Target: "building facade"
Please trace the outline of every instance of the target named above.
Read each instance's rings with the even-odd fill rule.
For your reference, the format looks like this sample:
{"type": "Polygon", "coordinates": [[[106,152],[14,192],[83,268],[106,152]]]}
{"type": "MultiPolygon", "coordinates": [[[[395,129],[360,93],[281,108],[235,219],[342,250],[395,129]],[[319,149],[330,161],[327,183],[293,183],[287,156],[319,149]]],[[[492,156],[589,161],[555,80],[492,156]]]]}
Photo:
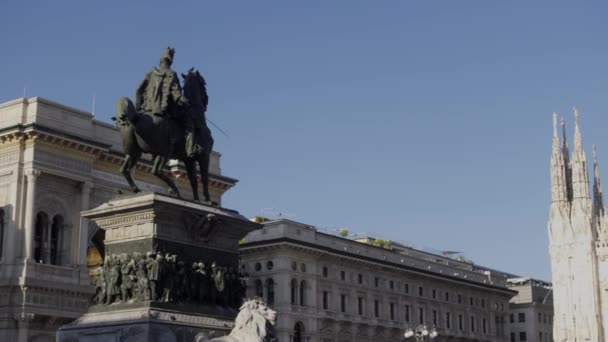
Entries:
{"type": "Polygon", "coordinates": [[[512,298],[509,305],[510,315],[509,320],[511,332],[510,341],[515,342],[525,341],[532,342],[549,342],[553,341],[552,330],[553,332],[553,307],[552,284],[543,281],[529,278],[513,278],[508,280],[507,285],[508,288],[517,292],[517,295],[512,298]]]}
{"type": "MultiPolygon", "coordinates": [[[[55,341],[55,332],[58,327],[80,316],[88,307],[93,291],[89,278],[88,264],[93,264],[103,257],[103,231],[79,216],[81,211],[96,207],[116,195],[118,190],[128,191],[127,183],[118,172],[123,156],[119,134],[113,125],[95,120],[91,114],[40,98],[23,98],[0,104],[0,341],[35,342],[55,341]]],[[[220,155],[214,152],[211,157],[210,170],[210,192],[213,200],[219,203],[224,192],[233,187],[237,180],[221,175],[220,155]]],[[[167,189],[150,172],[152,166],[149,160],[142,160],[136,168],[135,179],[143,190],[165,193],[167,189]]],[[[170,171],[178,177],[178,185],[185,197],[190,196],[190,189],[182,167],[173,163],[170,171]]]]}
{"type": "Polygon", "coordinates": [[[574,146],[571,156],[566,138],[564,121],[562,120],[562,140],[558,137],[557,114],[553,116],[554,127],[551,165],[551,201],[548,224],[554,295],[554,325],[553,334],[555,341],[605,341],[608,335],[608,222],[605,211],[597,161],[594,151],[594,176],[593,193],[590,192],[587,163],[579,126],[579,113],[575,110],[574,146]]]}
{"type": "Polygon", "coordinates": [[[437,329],[439,336],[435,341],[509,341],[509,301],[516,293],[506,287],[505,280],[490,273],[473,270],[468,264],[402,246],[395,249],[378,247],[365,243],[323,233],[310,226],[287,220],[265,222],[263,229],[249,233],[240,249],[243,269],[249,274],[248,295],[263,297],[278,311],[277,333],[280,341],[299,342],[396,341],[402,340],[405,329],[423,324],[437,329]]]}

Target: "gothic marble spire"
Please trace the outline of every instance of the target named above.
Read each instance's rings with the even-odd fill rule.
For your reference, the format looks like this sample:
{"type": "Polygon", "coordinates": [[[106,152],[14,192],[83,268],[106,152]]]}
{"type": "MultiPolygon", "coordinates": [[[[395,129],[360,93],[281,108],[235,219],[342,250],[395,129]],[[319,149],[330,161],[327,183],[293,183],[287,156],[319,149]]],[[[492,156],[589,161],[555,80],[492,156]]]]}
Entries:
{"type": "Polygon", "coordinates": [[[580,199],[585,209],[589,209],[590,200],[589,185],[588,173],[585,153],[583,149],[582,138],[580,132],[580,127],[579,119],[580,115],[577,109],[573,108],[575,119],[574,148],[571,161],[572,183],[572,197],[573,201],[580,199]]]}
{"type": "MultiPolygon", "coordinates": [[[[564,150],[563,146],[560,146],[560,142],[557,131],[557,113],[553,113],[553,139],[551,163],[551,174],[552,196],[552,202],[564,202],[568,201],[567,183],[566,174],[566,168],[567,166],[564,157],[564,150]]],[[[565,142],[565,136],[564,138],[564,144],[565,142]]]]}
{"type": "Polygon", "coordinates": [[[593,190],[594,204],[594,213],[599,217],[603,216],[605,210],[603,200],[603,192],[600,179],[598,162],[597,159],[597,154],[596,147],[597,146],[593,145],[593,156],[594,178],[593,190]]]}
{"type": "Polygon", "coordinates": [[[606,240],[608,231],[606,231],[605,227],[606,223],[605,214],[605,206],[603,202],[603,190],[601,184],[599,172],[599,168],[597,158],[596,146],[594,144],[593,149],[594,177],[593,192],[593,208],[594,220],[596,224],[596,229],[599,236],[601,240],[606,240]]]}
{"type": "Polygon", "coordinates": [[[562,148],[561,146],[562,157],[564,161],[565,183],[566,189],[567,197],[566,197],[568,201],[572,201],[572,176],[570,160],[570,155],[568,143],[566,133],[566,128],[565,121],[564,117],[561,118],[562,138],[562,148]]]}

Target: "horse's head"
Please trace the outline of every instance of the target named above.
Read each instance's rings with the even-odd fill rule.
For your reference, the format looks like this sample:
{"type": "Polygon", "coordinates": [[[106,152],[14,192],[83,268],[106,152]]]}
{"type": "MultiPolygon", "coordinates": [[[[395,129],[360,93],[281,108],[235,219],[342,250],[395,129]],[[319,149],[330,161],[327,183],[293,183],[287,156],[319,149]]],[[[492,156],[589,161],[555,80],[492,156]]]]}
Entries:
{"type": "Polygon", "coordinates": [[[193,67],[188,70],[187,74],[182,74],[184,87],[183,85],[183,89],[184,95],[189,100],[191,106],[199,107],[205,112],[208,104],[208,96],[206,90],[206,84],[205,80],[199,72],[193,67]]]}

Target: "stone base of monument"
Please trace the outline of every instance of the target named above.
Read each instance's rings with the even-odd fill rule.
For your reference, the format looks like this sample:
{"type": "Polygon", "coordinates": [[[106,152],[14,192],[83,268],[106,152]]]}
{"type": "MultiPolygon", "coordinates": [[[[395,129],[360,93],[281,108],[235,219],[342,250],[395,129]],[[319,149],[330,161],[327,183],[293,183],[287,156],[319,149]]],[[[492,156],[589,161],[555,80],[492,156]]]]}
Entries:
{"type": "Polygon", "coordinates": [[[61,327],[57,334],[58,342],[91,342],[96,341],[137,342],[141,341],[184,342],[197,341],[224,335],[230,332],[244,290],[241,286],[242,275],[238,273],[238,242],[250,231],[260,228],[259,224],[250,221],[235,211],[183,200],[154,193],[145,193],[118,197],[94,209],[82,213],[82,216],[95,222],[105,233],[105,261],[98,269],[96,304],[91,306],[86,314],[71,324],[61,327]]]}
{"type": "Polygon", "coordinates": [[[74,322],[61,328],[57,334],[57,341],[63,342],[197,342],[228,334],[234,325],[233,318],[226,318],[203,315],[188,314],[177,311],[162,310],[146,308],[115,310],[108,312],[88,313],[74,322]]]}

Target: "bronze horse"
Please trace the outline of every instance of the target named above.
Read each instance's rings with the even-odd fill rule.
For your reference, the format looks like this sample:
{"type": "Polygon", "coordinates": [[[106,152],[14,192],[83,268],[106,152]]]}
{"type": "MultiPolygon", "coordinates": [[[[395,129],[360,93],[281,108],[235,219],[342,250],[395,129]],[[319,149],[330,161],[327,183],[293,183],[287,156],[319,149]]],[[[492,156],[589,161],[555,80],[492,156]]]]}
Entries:
{"type": "Polygon", "coordinates": [[[118,100],[116,106],[116,115],[112,119],[117,122],[117,126],[121,134],[125,159],[121,167],[120,171],[134,192],[141,192],[132,177],[132,171],[143,153],[151,153],[153,161],[153,174],[161,179],[170,187],[169,192],[181,198],[179,191],[171,177],[164,173],[164,169],[169,159],[176,159],[184,163],[191,186],[194,200],[199,201],[197,173],[196,165],[198,164],[200,172],[204,201],[211,204],[216,204],[211,201],[208,188],[209,178],[208,174],[210,155],[213,145],[213,140],[209,129],[206,124],[205,114],[208,103],[205,80],[198,71],[191,68],[186,75],[182,74],[184,81],[183,94],[189,101],[189,106],[180,108],[178,118],[140,113],[136,111],[132,101],[128,97],[123,97],[118,100]],[[188,157],[186,150],[186,130],[195,130],[195,142],[200,148],[192,157],[188,157]]]}

